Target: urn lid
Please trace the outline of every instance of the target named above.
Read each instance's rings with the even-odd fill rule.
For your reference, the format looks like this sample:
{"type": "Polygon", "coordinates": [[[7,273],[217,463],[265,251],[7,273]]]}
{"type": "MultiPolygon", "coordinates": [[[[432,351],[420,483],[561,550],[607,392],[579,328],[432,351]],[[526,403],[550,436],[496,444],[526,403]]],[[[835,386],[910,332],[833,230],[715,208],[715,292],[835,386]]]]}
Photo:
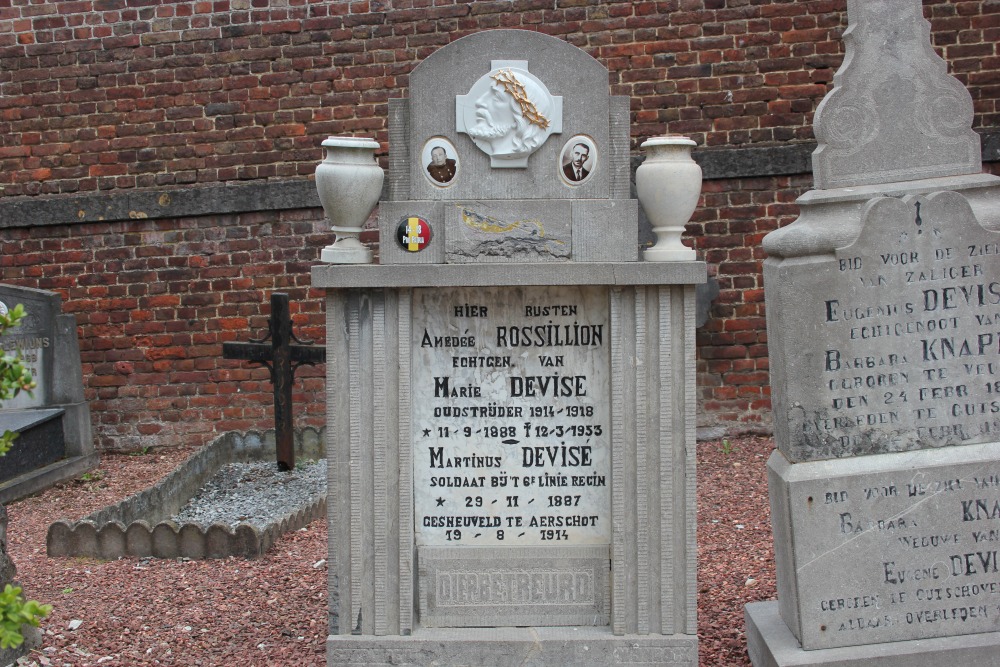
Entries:
{"type": "Polygon", "coordinates": [[[378,149],[381,145],[372,138],[341,136],[330,136],[321,143],[323,147],[359,148],[372,149],[378,149]]]}
{"type": "Polygon", "coordinates": [[[664,135],[650,138],[641,144],[640,148],[649,148],[659,146],[671,145],[696,146],[696,142],[682,135],[664,135]]]}

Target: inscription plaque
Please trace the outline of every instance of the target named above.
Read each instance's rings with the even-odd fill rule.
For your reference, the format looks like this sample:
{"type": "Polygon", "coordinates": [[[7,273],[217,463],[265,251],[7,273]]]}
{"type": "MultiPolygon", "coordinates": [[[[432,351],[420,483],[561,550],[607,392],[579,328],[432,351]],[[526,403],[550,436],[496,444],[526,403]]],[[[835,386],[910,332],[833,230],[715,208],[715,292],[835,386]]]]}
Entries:
{"type": "Polygon", "coordinates": [[[836,257],[767,267],[770,281],[795,286],[769,301],[768,319],[776,348],[786,355],[785,368],[774,370],[776,415],[783,414],[787,438],[779,438],[783,451],[794,461],[902,451],[997,440],[1000,427],[1000,279],[997,257],[1000,252],[1000,234],[982,228],[963,196],[944,192],[902,200],[883,198],[869,204],[862,233],[853,245],[836,251],[836,257]]]}
{"type": "Polygon", "coordinates": [[[464,288],[414,291],[411,358],[416,539],[419,546],[500,546],[608,544],[610,540],[610,356],[608,290],[599,287],[556,287],[464,288]]]}
{"type": "MultiPolygon", "coordinates": [[[[827,478],[825,468],[792,466],[777,452],[770,461],[773,488],[787,488],[787,510],[796,529],[791,536],[796,571],[803,648],[812,649],[997,631],[1000,625],[1000,443],[988,443],[963,448],[961,464],[954,464],[953,448],[859,458],[852,462],[854,473],[827,478]]],[[[779,524],[785,510],[775,512],[779,524]]]]}

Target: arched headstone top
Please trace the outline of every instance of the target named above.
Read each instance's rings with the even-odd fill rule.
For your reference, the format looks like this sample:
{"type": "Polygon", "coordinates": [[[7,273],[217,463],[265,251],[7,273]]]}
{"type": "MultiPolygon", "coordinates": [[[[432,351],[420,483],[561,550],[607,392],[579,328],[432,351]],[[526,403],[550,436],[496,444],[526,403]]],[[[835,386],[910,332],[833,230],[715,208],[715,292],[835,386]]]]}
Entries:
{"type": "Polygon", "coordinates": [[[609,151],[610,88],[607,68],[584,51],[556,37],[525,30],[493,30],[468,35],[438,50],[414,69],[409,78],[408,166],[410,200],[490,199],[601,198],[609,197],[609,173],[599,171],[584,185],[568,189],[560,177],[563,143],[574,134],[590,137],[603,160],[609,151]],[[427,177],[429,167],[419,159],[428,142],[437,136],[450,143],[453,155],[443,140],[440,147],[458,168],[446,184],[427,177]]]}
{"type": "Polygon", "coordinates": [[[414,69],[409,78],[411,97],[421,90],[439,87],[451,87],[456,95],[463,93],[462,88],[488,70],[492,60],[529,61],[533,73],[545,82],[555,95],[561,95],[578,88],[584,89],[595,95],[608,94],[608,70],[597,60],[579,48],[561,39],[533,31],[502,29],[484,31],[463,37],[431,54],[414,69]],[[442,73],[447,73],[448,81],[438,80],[442,73]]]}

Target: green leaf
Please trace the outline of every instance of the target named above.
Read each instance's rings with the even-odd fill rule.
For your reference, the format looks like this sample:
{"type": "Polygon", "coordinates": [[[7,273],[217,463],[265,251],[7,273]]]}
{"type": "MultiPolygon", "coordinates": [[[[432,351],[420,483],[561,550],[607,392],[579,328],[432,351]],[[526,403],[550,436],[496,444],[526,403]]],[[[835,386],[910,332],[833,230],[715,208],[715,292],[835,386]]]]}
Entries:
{"type": "Polygon", "coordinates": [[[21,645],[24,640],[21,630],[22,625],[38,626],[41,619],[49,615],[52,610],[52,605],[44,605],[32,600],[25,601],[21,594],[23,589],[7,584],[0,594],[0,648],[15,648],[21,645]]]}

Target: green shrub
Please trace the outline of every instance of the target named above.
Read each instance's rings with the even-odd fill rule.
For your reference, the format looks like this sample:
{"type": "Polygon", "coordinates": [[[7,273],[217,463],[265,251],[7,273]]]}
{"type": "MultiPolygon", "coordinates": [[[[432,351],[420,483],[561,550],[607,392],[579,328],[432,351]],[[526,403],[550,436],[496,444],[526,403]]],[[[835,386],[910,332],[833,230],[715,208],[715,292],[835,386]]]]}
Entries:
{"type": "Polygon", "coordinates": [[[21,631],[22,625],[26,624],[37,627],[41,619],[49,615],[52,610],[51,605],[43,605],[33,600],[25,601],[21,594],[22,588],[7,584],[0,594],[0,648],[6,649],[17,648],[25,641],[21,631]]]}

